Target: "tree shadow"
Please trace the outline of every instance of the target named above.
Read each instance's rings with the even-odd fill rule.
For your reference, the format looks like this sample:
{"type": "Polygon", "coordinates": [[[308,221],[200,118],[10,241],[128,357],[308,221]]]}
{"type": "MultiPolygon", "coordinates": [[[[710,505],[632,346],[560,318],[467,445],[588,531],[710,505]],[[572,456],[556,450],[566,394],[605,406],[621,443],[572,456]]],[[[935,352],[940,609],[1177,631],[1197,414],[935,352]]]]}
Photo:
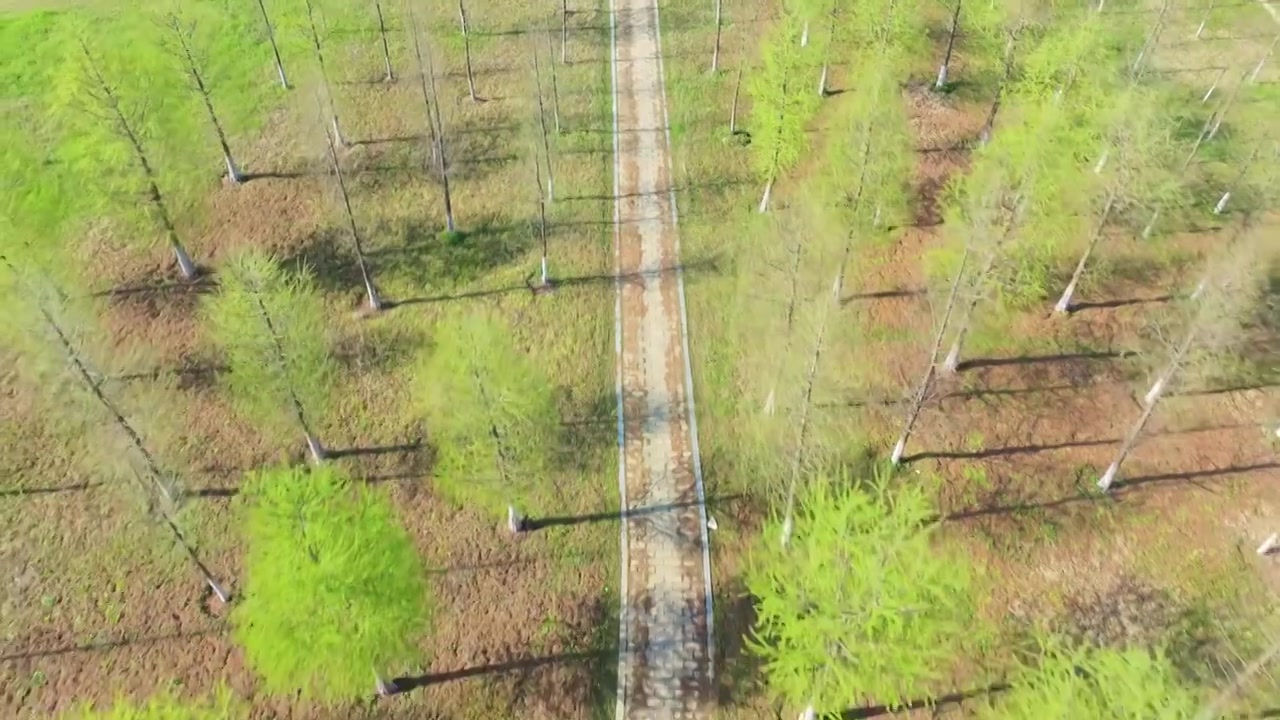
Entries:
{"type": "Polygon", "coordinates": [[[988,697],[1009,690],[1011,686],[1004,683],[994,683],[987,686],[971,690],[951,692],[940,696],[909,701],[899,706],[876,705],[847,710],[840,714],[841,720],[862,720],[914,710],[929,708],[936,714],[939,709],[950,707],[957,707],[969,700],[988,697]]]}
{"type": "Polygon", "coordinates": [[[926,294],[926,290],[922,288],[904,288],[898,289],[851,294],[840,299],[841,306],[846,305],[856,300],[885,299],[893,298],[914,297],[926,294]]]}
{"type": "MultiPolygon", "coordinates": [[[[625,513],[618,510],[572,516],[565,516],[538,518],[525,518],[523,531],[535,531],[549,527],[577,525],[609,521],[632,520],[670,511],[697,506],[697,501],[689,501],[628,509],[625,513]]],[[[723,503],[727,503],[739,497],[734,494],[717,498],[707,498],[705,503],[708,513],[723,503]]]]}
{"type": "Polygon", "coordinates": [[[494,216],[479,220],[467,230],[452,233],[442,232],[419,221],[406,221],[398,228],[399,242],[396,246],[372,251],[368,254],[384,271],[415,285],[456,288],[474,281],[495,269],[508,264],[528,252],[534,243],[534,221],[504,222],[494,216]]]}
{"type": "Polygon", "coordinates": [[[927,451],[904,457],[902,462],[909,463],[926,459],[982,459],[1043,452],[1070,448],[1091,447],[1116,444],[1119,440],[1112,438],[1096,440],[1074,441],[1058,443],[1044,443],[1032,445],[1003,447],[999,448],[988,448],[972,451],[927,451]]]}
{"type": "Polygon", "coordinates": [[[45,487],[21,487],[10,489],[0,490],[0,497],[55,494],[70,492],[77,492],[104,485],[102,482],[85,482],[69,485],[45,487]]]}
{"type": "Polygon", "coordinates": [[[409,443],[379,446],[363,446],[327,451],[327,456],[332,459],[337,459],[347,457],[375,456],[406,453],[416,453],[424,447],[420,439],[409,443]]]}
{"type": "Polygon", "coordinates": [[[1160,304],[1168,302],[1174,299],[1170,294],[1148,298],[1130,298],[1091,302],[1077,302],[1072,304],[1068,312],[1073,313],[1097,309],[1107,309],[1148,304],[1160,304]]]}
{"type": "Polygon", "coordinates": [[[961,362],[957,370],[964,370],[993,367],[1061,363],[1080,361],[1100,361],[1116,359],[1124,359],[1137,354],[1129,351],[1086,351],[1088,352],[1054,354],[1039,356],[1023,356],[1008,358],[997,358],[977,359],[961,362]]]}
{"type": "MultiPolygon", "coordinates": [[[[310,273],[317,287],[325,293],[346,294],[358,294],[363,292],[363,279],[356,261],[353,243],[349,230],[344,227],[325,227],[312,232],[291,254],[281,258],[280,264],[287,268],[306,268],[310,273]]],[[[369,269],[376,283],[378,278],[378,268],[374,266],[369,269]]]]}
{"type": "Polygon", "coordinates": [[[178,390],[205,390],[214,386],[220,374],[229,370],[228,366],[222,363],[207,359],[184,358],[179,366],[172,368],[157,368],[150,371],[129,373],[111,377],[107,380],[116,382],[153,381],[172,378],[178,390]]]}
{"type": "Polygon", "coordinates": [[[474,667],[394,678],[393,682],[398,693],[404,693],[428,686],[485,676],[523,673],[539,668],[556,665],[601,662],[605,660],[603,652],[574,652],[538,657],[531,657],[474,667]]]}
{"type": "Polygon", "coordinates": [[[123,647],[154,645],[175,640],[206,637],[222,633],[224,628],[216,627],[199,630],[168,633],[146,637],[126,638],[77,644],[42,650],[31,650],[0,655],[0,662],[8,662],[65,655],[84,652],[104,652],[123,647]]]}

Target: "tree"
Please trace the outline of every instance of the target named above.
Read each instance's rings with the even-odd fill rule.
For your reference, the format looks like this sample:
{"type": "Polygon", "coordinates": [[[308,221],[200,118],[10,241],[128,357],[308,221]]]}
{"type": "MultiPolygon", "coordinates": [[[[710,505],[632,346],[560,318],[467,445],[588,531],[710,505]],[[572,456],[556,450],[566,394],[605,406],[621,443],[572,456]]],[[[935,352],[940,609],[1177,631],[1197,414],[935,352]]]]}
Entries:
{"type": "Polygon", "coordinates": [[[391,500],[382,491],[351,483],[330,464],[313,468],[287,467],[262,471],[248,478],[243,492],[249,502],[245,526],[247,544],[244,598],[230,615],[235,639],[244,648],[247,662],[262,678],[268,692],[281,695],[299,693],[303,698],[334,702],[365,695],[371,673],[380,695],[395,691],[384,673],[412,662],[418,655],[417,638],[427,630],[430,608],[422,562],[410,537],[399,523],[391,500]]]}
{"type": "Polygon", "coordinates": [[[340,199],[355,253],[355,258],[365,292],[368,310],[374,312],[382,311],[383,303],[378,292],[369,268],[359,228],[355,218],[349,193],[338,154],[334,138],[327,133],[324,133],[329,164],[334,175],[336,187],[340,199]]]}
{"type": "Polygon", "coordinates": [[[537,113],[546,172],[547,176],[546,195],[547,202],[552,202],[554,198],[554,176],[552,168],[552,157],[546,122],[546,114],[542,91],[541,69],[536,44],[533,49],[533,61],[535,90],[537,113]]]}
{"type": "Polygon", "coordinates": [[[342,133],[331,83],[321,41],[314,14],[314,8],[312,0],[304,0],[307,18],[309,34],[320,74],[322,95],[323,101],[330,119],[333,135],[332,141],[341,147],[345,147],[346,142],[342,133]]]}
{"type": "Polygon", "coordinates": [[[120,700],[107,709],[96,709],[93,704],[85,704],[61,718],[65,720],[239,720],[247,716],[246,709],[242,703],[234,699],[229,691],[224,688],[219,690],[210,697],[195,700],[179,699],[167,691],[151,697],[140,704],[120,700]]]}
{"type": "Polygon", "coordinates": [[[317,292],[307,272],[285,273],[273,259],[258,252],[247,252],[229,259],[221,273],[221,291],[207,302],[206,313],[211,333],[226,355],[229,368],[228,389],[241,412],[277,432],[301,432],[313,461],[319,462],[326,455],[314,423],[326,407],[335,367],[325,337],[326,322],[317,292]]]}
{"type": "Polygon", "coordinates": [[[796,45],[796,21],[789,17],[764,43],[761,73],[751,79],[749,90],[753,99],[752,115],[753,125],[751,146],[757,173],[765,184],[758,211],[766,213],[774,185],[780,174],[793,167],[803,156],[808,143],[804,127],[817,108],[818,99],[803,89],[801,74],[808,63],[803,52],[796,45]]]}
{"type": "Polygon", "coordinates": [[[242,177],[232,155],[224,128],[214,108],[210,90],[207,84],[207,73],[202,69],[206,64],[202,55],[195,46],[195,23],[186,21],[174,10],[164,16],[164,24],[172,34],[174,56],[178,57],[183,72],[190,79],[190,87],[199,97],[214,131],[226,168],[228,180],[233,184],[240,184],[242,177]]]}
{"type": "Polygon", "coordinates": [[[715,0],[714,13],[714,21],[715,31],[713,53],[710,72],[713,74],[718,73],[721,42],[722,28],[722,4],[723,0],[715,0]]]}
{"type": "Polygon", "coordinates": [[[534,509],[550,455],[559,418],[550,383],[535,364],[513,346],[507,328],[499,321],[482,313],[444,320],[438,325],[434,350],[424,361],[415,395],[437,442],[436,482],[456,503],[474,503],[487,510],[499,512],[501,508],[534,509]]]}
{"type": "Polygon", "coordinates": [[[1224,250],[1211,262],[1200,292],[1187,302],[1191,305],[1179,332],[1168,346],[1167,358],[1143,400],[1141,413],[1131,426],[1117,451],[1116,457],[1098,481],[1097,486],[1104,491],[1111,489],[1123,464],[1135,446],[1165,393],[1189,368],[1203,370],[1214,365],[1216,355],[1230,351],[1239,338],[1242,325],[1259,296],[1268,262],[1274,258],[1277,248],[1265,237],[1266,231],[1256,226],[1254,218],[1246,217],[1236,228],[1232,239],[1224,250]]]}
{"type": "Polygon", "coordinates": [[[1197,693],[1185,685],[1172,661],[1161,649],[1070,647],[1061,639],[1049,638],[1040,640],[1039,656],[1033,666],[1022,668],[1012,677],[1009,690],[994,696],[978,716],[984,720],[1071,720],[1085,717],[1098,720],[1191,720],[1198,705],[1197,693]]]}
{"type": "Polygon", "coordinates": [[[16,356],[15,371],[46,400],[46,417],[65,432],[87,470],[97,476],[132,482],[151,510],[155,511],[212,592],[224,603],[230,596],[210,571],[180,527],[176,517],[181,502],[179,477],[163,460],[156,449],[175,451],[182,413],[159,382],[143,391],[126,394],[108,382],[118,368],[107,363],[114,361],[123,369],[132,358],[131,354],[115,346],[81,300],[70,297],[40,262],[30,262],[37,253],[31,250],[25,265],[0,254],[0,297],[5,297],[8,319],[0,333],[4,346],[16,356]]]}
{"type": "Polygon", "coordinates": [[[555,130],[557,137],[562,132],[560,112],[557,72],[555,68],[553,47],[550,31],[545,35],[548,53],[547,58],[551,84],[552,106],[555,130]]]}
{"type": "MultiPolygon", "coordinates": [[[[159,185],[159,174],[145,145],[147,107],[144,99],[129,99],[122,95],[110,70],[115,70],[122,75],[130,71],[123,67],[108,66],[91,47],[86,36],[82,34],[76,39],[77,69],[71,74],[72,82],[62,90],[64,106],[76,107],[98,122],[89,133],[78,137],[75,144],[102,161],[108,179],[119,164],[134,167],[135,173],[117,179],[124,195],[142,194],[146,199],[146,207],[151,219],[163,232],[175,257],[181,276],[188,280],[195,278],[198,272],[180,239],[165,196],[159,185]]],[[[134,202],[131,198],[125,207],[131,208],[134,202]]]]}
{"type": "Polygon", "coordinates": [[[447,232],[452,233],[456,231],[450,186],[450,167],[446,155],[446,138],[437,95],[431,46],[427,42],[425,32],[419,28],[415,15],[410,6],[409,15],[413,45],[428,128],[428,140],[431,145],[429,157],[434,159],[441,180],[443,207],[447,232]]]}
{"type": "MultiPolygon", "coordinates": [[[[940,546],[933,540],[935,510],[919,484],[894,485],[882,467],[872,479],[863,483],[844,475],[812,478],[806,485],[792,540],[786,547],[763,541],[752,556],[746,574],[747,587],[756,601],[756,620],[747,646],[762,659],[770,693],[787,704],[833,719],[859,697],[896,708],[929,692],[931,682],[950,666],[964,637],[974,634],[972,575],[962,553],[940,546]]],[[[770,538],[778,529],[779,520],[772,521],[762,535],[770,538]]]]}

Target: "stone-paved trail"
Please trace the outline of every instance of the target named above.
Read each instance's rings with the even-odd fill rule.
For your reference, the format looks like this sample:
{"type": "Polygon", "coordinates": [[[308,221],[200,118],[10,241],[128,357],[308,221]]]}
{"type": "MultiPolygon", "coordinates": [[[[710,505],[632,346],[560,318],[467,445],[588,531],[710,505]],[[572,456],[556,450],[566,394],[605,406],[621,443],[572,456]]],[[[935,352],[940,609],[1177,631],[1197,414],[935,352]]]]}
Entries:
{"type": "Polygon", "coordinates": [[[618,321],[620,484],[623,496],[622,551],[623,558],[617,707],[619,720],[649,720],[709,717],[712,672],[709,567],[707,562],[705,517],[687,353],[682,276],[680,270],[657,12],[654,0],[613,0],[613,60],[615,115],[615,208],[618,285],[618,321]]]}

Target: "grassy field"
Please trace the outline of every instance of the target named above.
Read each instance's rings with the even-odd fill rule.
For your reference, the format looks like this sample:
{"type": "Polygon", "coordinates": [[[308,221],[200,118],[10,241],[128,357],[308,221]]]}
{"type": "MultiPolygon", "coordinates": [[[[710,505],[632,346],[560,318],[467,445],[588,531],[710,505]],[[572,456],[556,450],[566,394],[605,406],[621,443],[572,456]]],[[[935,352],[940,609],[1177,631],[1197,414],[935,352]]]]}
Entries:
{"type": "MultiPolygon", "coordinates": [[[[1262,428],[1276,407],[1275,321],[1261,318],[1239,364],[1167,401],[1127,469],[1130,485],[1107,498],[1093,489],[1151,380],[1151,324],[1167,312],[1167,289],[1192,283],[1201,258],[1219,241],[1223,220],[1207,212],[1227,180],[1224,162],[1233,140],[1227,133],[1197,161],[1206,197],[1190,219],[1193,229],[1168,234],[1155,244],[1116,237],[1087,279],[1086,306],[1065,319],[1048,312],[1054,297],[991,312],[972,333],[968,368],[937,390],[900,481],[936,487],[945,538],[973,555],[987,584],[984,616],[963,671],[937,691],[942,694],[975,690],[999,679],[1009,655],[1027,629],[1045,624],[1103,642],[1174,642],[1194,673],[1227,674],[1259,639],[1258,608],[1269,606],[1276,572],[1252,553],[1277,505],[1275,449],[1262,428]]],[[[858,82],[857,68],[836,66],[820,113],[809,125],[809,158],[779,182],[769,216],[754,212],[764,182],[752,172],[748,144],[728,134],[737,69],[749,76],[760,60],[755,48],[779,17],[774,3],[733,3],[723,35],[719,74],[708,73],[714,37],[711,5],[664,7],[663,25],[685,261],[706,263],[710,269],[690,273],[690,317],[708,491],[721,527],[713,539],[724,717],[773,717],[741,638],[753,619],[740,574],[752,543],[764,518],[777,511],[796,441],[794,412],[763,410],[770,388],[802,379],[839,259],[818,248],[801,256],[796,291],[790,288],[791,245],[821,248],[833,231],[819,201],[839,134],[842,92],[858,82]],[[797,298],[794,323],[783,325],[791,296],[797,298]]],[[[929,91],[947,22],[939,5],[932,57],[922,58],[902,96],[917,147],[912,221],[897,230],[889,243],[860,247],[846,269],[845,291],[830,317],[815,389],[807,461],[811,467],[862,466],[887,456],[899,430],[904,401],[924,366],[928,339],[945,290],[929,272],[945,230],[936,209],[941,187],[965,167],[995,90],[989,78],[967,76],[964,39],[951,77],[964,79],[954,92],[942,96],[929,91]]],[[[1228,94],[1275,34],[1262,7],[1233,6],[1214,15],[1203,43],[1189,42],[1201,15],[1191,11],[1172,17],[1155,60],[1161,76],[1197,100],[1225,65],[1233,70],[1216,92],[1228,94]]],[[[1056,282],[1064,283],[1075,259],[1069,247],[1058,260],[1056,282]]],[[[739,130],[751,133],[750,100],[743,94],[739,130]]],[[[1260,77],[1262,104],[1277,72],[1272,64],[1260,77]]],[[[966,716],[964,703],[941,706],[966,716]]],[[[780,399],[795,388],[776,387],[780,399]]]]}
{"type": "Polygon", "coordinates": [[[426,172],[425,118],[402,7],[386,6],[395,82],[381,83],[381,50],[372,5],[319,4],[335,104],[351,146],[341,155],[375,279],[392,308],[372,318],[356,313],[362,292],[310,96],[317,80],[298,6],[269,3],[293,90],[279,88],[256,7],[192,6],[210,14],[211,89],[241,168],[254,179],[240,186],[224,185],[214,135],[193,103],[177,99],[148,108],[146,141],[185,245],[210,276],[194,286],[174,285],[171,255],[151,239],[160,234],[130,207],[134,187],[118,152],[93,145],[110,139],[64,94],[75,66],[68,33],[80,27],[107,67],[119,71],[121,93],[177,87],[182,76],[120,28],[148,22],[127,14],[161,6],[20,7],[0,13],[0,104],[6,140],[13,140],[14,192],[43,191],[11,220],[28,236],[67,249],[83,292],[92,293],[121,351],[145,346],[150,363],[117,382],[123,393],[155,372],[175,377],[188,497],[180,516],[213,569],[236,589],[240,558],[238,487],[246,471],[304,455],[297,438],[267,436],[233,411],[220,382],[221,363],[197,312],[223,257],[249,246],[269,250],[287,265],[309,265],[324,293],[332,348],[343,369],[319,433],[351,476],[386,488],[426,561],[438,606],[417,667],[396,668],[414,690],[391,701],[322,709],[259,694],[218,609],[206,596],[181,555],[126,488],[103,484],[73,460],[74,446],[45,420],[38,393],[4,373],[0,473],[0,567],[4,575],[0,715],[43,718],[81,702],[143,696],[163,687],[200,695],[224,682],[251,704],[253,717],[309,718],[392,717],[583,717],[612,710],[616,628],[617,527],[592,517],[616,510],[613,426],[611,163],[607,14],[605,4],[576,6],[569,19],[568,63],[556,66],[562,131],[552,141],[557,198],[549,207],[551,273],[558,289],[536,297],[528,288],[539,262],[531,145],[535,120],[531,51],[548,52],[544,26],[559,58],[559,22],[548,5],[476,2],[468,7],[478,103],[468,97],[459,30],[451,7],[417,10],[440,55],[440,104],[448,141],[458,236],[444,235],[438,173],[426,172]],[[496,513],[445,499],[431,484],[431,437],[413,400],[417,373],[439,319],[481,311],[501,317],[518,347],[554,380],[562,423],[554,465],[527,511],[562,522],[513,540],[496,513]],[[97,26],[84,20],[92,10],[111,16],[97,26]]]}

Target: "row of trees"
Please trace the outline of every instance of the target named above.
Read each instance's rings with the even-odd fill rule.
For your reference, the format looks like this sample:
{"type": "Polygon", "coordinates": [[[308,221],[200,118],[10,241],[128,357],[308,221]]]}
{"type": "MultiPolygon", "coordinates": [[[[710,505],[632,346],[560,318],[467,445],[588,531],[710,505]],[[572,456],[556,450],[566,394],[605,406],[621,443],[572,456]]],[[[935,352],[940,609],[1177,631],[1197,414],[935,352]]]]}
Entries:
{"type": "MultiPolygon", "coordinates": [[[[1220,216],[1232,238],[1258,236],[1253,217],[1271,203],[1278,137],[1271,124],[1258,124],[1239,99],[1262,93],[1254,81],[1259,65],[1249,58],[1246,76],[1224,96],[1193,139],[1186,139],[1185,114],[1199,105],[1152,66],[1168,14],[1112,5],[1059,9],[997,3],[978,8],[956,5],[938,86],[944,87],[957,45],[955,26],[965,17],[964,51],[970,73],[988,68],[997,88],[967,173],[953,179],[942,198],[945,245],[930,262],[943,297],[923,374],[909,395],[901,434],[890,456],[895,464],[904,458],[915,425],[936,391],[939,377],[963,368],[966,341],[992,308],[1025,306],[1055,292],[1052,284],[1060,256],[1079,248],[1073,270],[1053,307],[1068,313],[1093,259],[1125,234],[1145,238],[1178,229],[1162,219],[1197,212],[1220,216]],[[1241,113],[1229,144],[1219,137],[1215,153],[1231,171],[1191,163],[1211,143],[1227,112],[1241,113]],[[1210,198],[1195,188],[1206,182],[1227,187],[1210,198]],[[1235,215],[1224,214],[1231,197],[1247,197],[1235,215]]],[[[806,31],[818,16],[831,20],[826,38],[847,49],[842,60],[856,70],[841,104],[855,125],[828,152],[846,186],[834,195],[841,213],[854,206],[865,214],[836,222],[849,239],[833,285],[834,297],[812,311],[817,318],[839,300],[850,249],[906,222],[912,164],[904,114],[882,108],[899,104],[898,90],[926,45],[922,15],[914,4],[897,1],[863,0],[849,3],[797,3],[763,42],[761,65],[750,81],[752,158],[765,188],[757,210],[767,211],[776,181],[805,157],[810,142],[807,127],[820,105],[804,78],[820,76],[824,93],[830,50],[806,31]],[[880,196],[864,197],[870,187],[880,196]]],[[[1215,287],[1210,272],[1163,325],[1163,338],[1191,335],[1187,350],[1172,340],[1153,349],[1152,358],[1167,357],[1144,401],[1150,410],[1173,379],[1205,363],[1187,363],[1184,353],[1217,354],[1230,348],[1262,283],[1268,253],[1258,241],[1230,242],[1207,259],[1210,264],[1237,266],[1243,274],[1215,287]],[[1219,329],[1210,337],[1188,329],[1206,325],[1219,329]],[[1208,290],[1226,296],[1210,303],[1208,290]]],[[[791,284],[778,343],[752,343],[751,352],[775,358],[792,353],[801,255],[817,256],[822,240],[808,237],[772,267],[790,267],[791,284]]],[[[793,402],[798,439],[793,445],[788,508],[804,457],[811,397],[804,393],[793,402]]],[[[814,387],[826,321],[811,322],[817,339],[807,374],[798,370],[788,381],[799,389],[814,387]]],[[[1098,485],[1109,489],[1150,414],[1143,414],[1098,485]]],[[[766,414],[775,410],[780,372],[768,374],[766,414]]]]}
{"type": "Polygon", "coordinates": [[[770,693],[786,707],[803,709],[801,720],[844,717],[853,706],[882,704],[893,710],[937,701],[958,674],[976,685],[996,671],[1000,679],[977,701],[976,717],[997,720],[1093,718],[1155,718],[1211,720],[1237,708],[1242,692],[1279,646],[1244,650],[1258,653],[1259,661],[1241,669],[1223,692],[1188,683],[1168,647],[1093,647],[1043,628],[1033,629],[1028,647],[995,667],[981,668],[961,658],[978,656],[989,638],[980,614],[982,590],[970,554],[939,537],[936,511],[921,484],[897,482],[887,466],[880,466],[871,480],[842,475],[809,477],[795,518],[771,522],[747,570],[747,587],[755,598],[756,620],[747,647],[762,660],[770,693]],[[786,547],[771,542],[772,534],[781,531],[792,535],[786,547]]]}

